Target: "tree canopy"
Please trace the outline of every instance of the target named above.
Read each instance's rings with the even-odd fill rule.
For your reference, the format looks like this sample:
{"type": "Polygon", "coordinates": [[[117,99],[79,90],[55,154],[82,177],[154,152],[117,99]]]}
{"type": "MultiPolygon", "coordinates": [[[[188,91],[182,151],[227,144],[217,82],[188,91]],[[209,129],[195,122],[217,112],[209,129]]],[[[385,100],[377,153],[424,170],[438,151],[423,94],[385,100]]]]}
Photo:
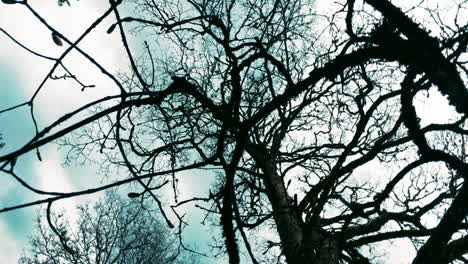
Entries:
{"type": "Polygon", "coordinates": [[[191,255],[180,248],[177,237],[169,232],[167,227],[160,223],[151,212],[147,210],[138,203],[124,200],[117,195],[109,192],[104,199],[97,202],[90,208],[90,204],[78,206],[78,219],[76,223],[70,223],[66,216],[71,214],[66,211],[59,214],[51,214],[44,210],[37,218],[36,234],[32,236],[28,248],[25,248],[23,254],[18,263],[23,264],[66,263],[100,264],[111,263],[122,264],[179,263],[197,263],[195,255],[191,255]],[[44,215],[50,224],[44,223],[44,215]]]}
{"type": "MultiPolygon", "coordinates": [[[[0,111],[3,116],[20,107],[30,107],[36,135],[21,147],[0,157],[0,169],[31,191],[46,196],[39,200],[0,209],[4,212],[100,191],[122,185],[133,183],[141,189],[128,195],[137,199],[152,199],[170,227],[181,227],[185,222],[183,205],[192,204],[209,216],[214,229],[221,229],[221,237],[214,243],[226,253],[230,263],[239,263],[244,255],[251,263],[375,263],[380,260],[372,248],[398,238],[410,240],[417,252],[413,264],[463,262],[468,251],[467,220],[468,209],[467,120],[468,114],[467,65],[468,24],[465,16],[467,5],[465,1],[436,1],[342,0],[331,2],[296,0],[167,0],[110,0],[108,9],[78,38],[70,39],[47,22],[28,1],[2,1],[24,7],[51,31],[53,43],[65,48],[58,58],[51,58],[55,63],[30,99],[0,111]],[[69,149],[66,161],[92,162],[98,154],[105,161],[98,164],[113,182],[82,191],[62,193],[35,189],[18,174],[16,168],[25,154],[34,150],[41,161],[40,148],[55,141],[69,149]],[[86,93],[94,85],[85,85],[63,62],[72,50],[78,52],[113,82],[118,93],[106,95],[60,117],[41,129],[37,124],[34,109],[36,96],[58,77],[54,74],[59,69],[66,69],[62,79],[68,78],[86,93]],[[110,15],[113,21],[106,34],[119,34],[130,69],[123,73],[110,72],[79,46],[81,42],[110,15]],[[196,171],[215,176],[216,180],[204,196],[179,200],[185,175],[196,171]],[[438,104],[450,109],[443,121],[435,121],[430,117],[439,110],[426,108],[440,94],[438,104]],[[161,201],[157,193],[170,190],[174,194],[171,201],[161,201]],[[130,6],[136,11],[128,17],[120,13],[130,6]],[[141,37],[131,41],[131,32],[141,37]]],[[[12,32],[9,36],[19,45],[12,32]]],[[[27,52],[35,48],[23,46],[27,52]]]]}

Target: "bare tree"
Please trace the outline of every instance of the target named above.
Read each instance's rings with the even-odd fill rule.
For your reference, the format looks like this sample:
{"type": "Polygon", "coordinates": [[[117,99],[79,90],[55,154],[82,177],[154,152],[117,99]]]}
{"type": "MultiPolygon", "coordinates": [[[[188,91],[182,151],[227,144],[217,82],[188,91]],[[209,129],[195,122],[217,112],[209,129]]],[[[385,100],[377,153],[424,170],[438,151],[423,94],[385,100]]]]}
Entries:
{"type": "Polygon", "coordinates": [[[65,216],[65,212],[58,214],[49,214],[44,209],[37,219],[36,233],[31,237],[29,248],[25,249],[18,263],[27,264],[52,263],[86,263],[93,264],[116,263],[134,264],[147,263],[197,263],[196,256],[181,251],[177,237],[155,218],[153,214],[136,202],[125,201],[117,195],[112,193],[107,193],[105,198],[95,203],[92,209],[89,204],[78,206],[78,219],[76,223],[70,223],[65,216]]]}
{"type": "MultiPolygon", "coordinates": [[[[371,263],[377,260],[375,254],[365,248],[397,238],[406,238],[412,241],[418,253],[412,263],[445,263],[467,260],[462,256],[467,253],[468,171],[466,156],[468,93],[466,88],[468,28],[466,19],[461,15],[467,8],[465,1],[449,1],[450,6],[442,10],[435,1],[423,1],[400,8],[387,0],[343,0],[327,4],[327,10],[319,14],[312,1],[189,0],[181,1],[135,0],[136,16],[125,17],[120,15],[121,1],[111,0],[109,8],[81,37],[73,41],[53,28],[25,1],[13,1],[29,10],[68,47],[43,81],[49,81],[51,75],[71,50],[78,51],[111,79],[120,90],[118,95],[105,97],[67,114],[44,129],[36,131],[36,136],[19,149],[0,157],[1,169],[32,191],[49,196],[45,199],[2,209],[2,212],[94,192],[133,182],[140,186],[141,192],[133,195],[153,199],[170,227],[176,217],[180,227],[184,222],[182,205],[196,203],[222,231],[222,244],[231,264],[241,262],[240,251],[246,254],[252,263],[277,261],[291,263],[371,263]],[[114,183],[79,192],[59,193],[33,189],[15,173],[14,160],[35,149],[40,157],[40,147],[56,140],[69,147],[68,159],[85,161],[99,151],[106,159],[106,171],[124,168],[130,177],[113,179],[114,183]],[[117,21],[109,27],[107,34],[120,34],[130,64],[131,74],[118,76],[109,72],[78,46],[79,42],[111,13],[117,21]],[[184,181],[181,172],[201,170],[218,175],[216,183],[205,196],[178,201],[179,181],[184,181]],[[454,110],[445,123],[434,123],[417,108],[436,93],[443,95],[454,110]],[[151,39],[138,57],[128,43],[128,29],[151,39]],[[166,207],[156,195],[157,190],[170,187],[174,195],[173,205],[166,207]],[[81,115],[84,110],[92,110],[91,114],[72,124],[63,125],[64,120],[81,115]],[[263,236],[265,230],[276,233],[276,240],[263,236]]],[[[18,107],[34,107],[34,95],[28,102],[3,110],[2,114],[18,107]]]]}

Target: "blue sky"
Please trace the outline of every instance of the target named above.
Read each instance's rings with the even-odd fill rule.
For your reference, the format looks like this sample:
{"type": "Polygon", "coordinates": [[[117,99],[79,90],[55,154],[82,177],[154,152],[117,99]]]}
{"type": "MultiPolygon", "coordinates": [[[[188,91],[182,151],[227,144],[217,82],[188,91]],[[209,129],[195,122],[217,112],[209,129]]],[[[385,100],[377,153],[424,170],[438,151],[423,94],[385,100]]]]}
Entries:
{"type": "MultiPolygon", "coordinates": [[[[84,93],[80,91],[80,87],[71,81],[60,81],[48,82],[36,102],[36,114],[42,127],[62,114],[95,98],[118,93],[111,83],[92,65],[76,53],[73,53],[64,61],[83,82],[96,85],[96,89],[89,89],[84,93]]],[[[52,63],[29,54],[16,45],[0,32],[0,109],[27,101],[50,69],[52,63]]],[[[18,172],[23,178],[36,187],[54,191],[65,191],[78,190],[98,184],[101,178],[92,167],[62,167],[63,153],[57,150],[55,144],[41,149],[44,160],[40,163],[33,152],[26,155],[19,161],[18,172]]],[[[54,26],[71,39],[76,39],[90,23],[100,15],[106,7],[108,1],[72,1],[72,7],[58,7],[55,1],[29,1],[54,26]]],[[[48,56],[59,56],[64,48],[53,44],[49,31],[39,24],[23,7],[0,4],[0,27],[6,30],[29,47],[48,56]]],[[[28,208],[8,213],[0,214],[0,263],[15,263],[32,230],[36,208],[28,208]]],[[[113,73],[126,69],[127,63],[118,34],[104,34],[114,19],[109,19],[79,46],[87,51],[113,73]]],[[[28,107],[22,107],[6,114],[0,114],[0,130],[7,145],[0,151],[0,155],[15,149],[34,135],[28,107]]],[[[39,197],[30,193],[6,175],[0,174],[0,208],[35,199],[39,197]]],[[[440,94],[433,92],[428,104],[418,106],[421,113],[428,113],[432,122],[446,122],[448,112],[453,112],[440,94]]],[[[182,176],[186,180],[182,182],[186,197],[196,194],[203,196],[203,191],[209,187],[210,181],[206,181],[207,173],[200,171],[182,176]]],[[[200,228],[201,216],[199,212],[191,211],[191,224],[187,233],[188,242],[207,240],[211,234],[208,229],[200,228]]],[[[395,260],[413,254],[408,243],[402,243],[394,245],[398,249],[392,256],[395,260]]],[[[63,201],[54,206],[71,208],[81,202],[97,198],[90,196],[77,199],[63,201]]]]}
{"type": "MultiPolygon", "coordinates": [[[[104,95],[116,94],[111,82],[103,77],[96,68],[77,54],[70,54],[65,62],[84,83],[97,85],[95,89],[88,89],[86,93],[82,93],[77,85],[70,81],[60,81],[48,82],[38,98],[35,109],[42,126],[52,121],[64,113],[86,102],[104,95]]],[[[51,62],[32,56],[19,48],[2,35],[0,41],[0,107],[11,106],[28,99],[52,66],[51,62]]],[[[60,165],[63,159],[63,153],[57,151],[55,146],[41,148],[44,160],[39,162],[33,152],[29,154],[18,169],[24,177],[37,187],[47,188],[49,190],[78,190],[96,183],[100,178],[93,169],[84,167],[64,168],[60,165]]],[[[46,14],[46,19],[70,39],[76,39],[84,29],[88,25],[103,12],[107,1],[86,1],[72,2],[72,7],[58,7],[54,1],[38,1],[33,3],[40,14],[46,14]]],[[[50,37],[50,32],[40,25],[26,12],[19,7],[0,5],[0,26],[35,50],[49,56],[58,56],[63,49],[54,45],[50,37]]],[[[31,208],[0,215],[0,257],[8,263],[14,263],[32,231],[32,222],[35,216],[35,209],[31,208]]],[[[127,62],[120,44],[118,34],[107,35],[105,32],[114,19],[104,21],[102,26],[96,29],[96,33],[86,39],[79,47],[87,51],[113,73],[126,68],[127,62]]],[[[32,128],[27,106],[6,115],[0,115],[0,130],[4,135],[4,140],[9,144],[0,153],[4,153],[15,148],[32,136],[32,128]]],[[[201,197],[207,194],[202,192],[209,187],[210,181],[205,179],[210,175],[205,172],[197,171],[183,176],[184,180],[180,182],[186,197],[196,194],[201,197]]],[[[10,180],[3,180],[8,183],[0,185],[0,207],[6,206],[37,197],[26,193],[18,184],[10,180]]],[[[199,211],[190,210],[189,219],[190,224],[186,234],[188,243],[207,241],[214,232],[200,226],[202,216],[199,211]]],[[[54,206],[73,208],[76,204],[94,198],[89,196],[76,200],[66,200],[54,206]]],[[[219,263],[226,263],[221,259],[219,263]]]]}
{"type": "MultiPolygon", "coordinates": [[[[64,62],[84,83],[97,85],[95,89],[88,89],[84,94],[73,81],[48,81],[35,102],[35,114],[39,121],[39,126],[43,127],[64,113],[96,98],[118,93],[109,80],[104,78],[96,68],[77,54],[71,53],[64,62]]],[[[52,62],[33,56],[20,48],[0,32],[0,110],[28,100],[52,66],[52,62]]],[[[92,167],[62,167],[63,154],[55,144],[41,148],[43,161],[39,162],[33,152],[29,153],[19,160],[16,170],[22,178],[35,187],[53,191],[76,191],[99,184],[102,177],[96,175],[96,169],[92,167]]],[[[52,25],[72,40],[77,38],[92,21],[102,14],[107,6],[107,1],[72,1],[72,7],[58,7],[55,1],[38,1],[29,3],[52,25]]],[[[64,49],[53,44],[48,30],[42,26],[22,6],[0,4],[0,27],[11,34],[25,45],[42,54],[53,57],[58,57],[64,49]]],[[[15,263],[33,230],[33,223],[38,207],[18,210],[0,215],[0,263],[15,263]]],[[[118,34],[107,35],[105,32],[114,19],[111,15],[96,32],[81,43],[80,47],[88,52],[110,71],[114,73],[126,68],[127,62],[124,57],[118,34]]],[[[7,145],[0,151],[0,155],[18,148],[33,136],[33,128],[28,107],[24,106],[6,114],[0,114],[0,130],[7,145]]],[[[7,175],[0,174],[2,181],[0,185],[0,208],[37,199],[41,196],[31,194],[7,175]]],[[[187,242],[191,243],[192,238],[199,240],[206,232],[199,228],[201,214],[193,212],[191,216],[195,224],[187,230],[187,242]]],[[[55,208],[65,207],[69,209],[84,201],[96,200],[98,196],[88,196],[77,199],[69,199],[54,204],[55,208]]],[[[187,175],[187,184],[194,186],[203,174],[187,175]]],[[[73,210],[69,210],[69,216],[73,218],[73,210]]],[[[192,194],[188,185],[187,195],[192,194]]],[[[205,187],[209,187],[209,181],[205,181],[205,187]]]]}
{"type": "MultiPolygon", "coordinates": [[[[32,229],[32,220],[35,213],[31,210],[18,210],[3,214],[0,218],[0,245],[8,245],[0,247],[0,255],[12,258],[14,254],[25,242],[27,237],[24,231],[32,229]]],[[[28,119],[27,108],[15,110],[7,115],[0,115],[0,131],[3,135],[4,140],[8,143],[4,148],[0,150],[0,153],[5,153],[15,149],[27,138],[31,138],[33,129],[28,119]]],[[[6,64],[0,61],[0,108],[4,108],[10,106],[14,103],[24,99],[21,88],[16,80],[19,76],[6,64]]],[[[0,189],[0,207],[18,202],[24,200],[24,189],[13,181],[10,177],[5,177],[5,175],[0,175],[2,178],[2,183],[0,189]]],[[[26,181],[31,179],[32,173],[30,163],[31,159],[30,154],[21,169],[26,181]]]]}

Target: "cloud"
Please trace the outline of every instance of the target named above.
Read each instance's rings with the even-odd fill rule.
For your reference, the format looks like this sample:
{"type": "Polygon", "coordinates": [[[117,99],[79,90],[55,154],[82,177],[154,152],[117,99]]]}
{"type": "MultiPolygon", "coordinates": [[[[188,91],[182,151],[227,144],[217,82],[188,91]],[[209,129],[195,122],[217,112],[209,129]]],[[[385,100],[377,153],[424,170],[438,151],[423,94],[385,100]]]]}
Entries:
{"type": "Polygon", "coordinates": [[[456,112],[454,107],[450,105],[446,97],[441,94],[435,87],[431,87],[427,92],[423,93],[418,93],[414,100],[417,114],[421,119],[421,125],[425,126],[432,123],[436,123],[443,124],[453,122],[460,118],[460,115],[456,112]]]}
{"type": "Polygon", "coordinates": [[[68,174],[66,170],[59,164],[63,158],[61,154],[55,149],[51,148],[51,149],[47,151],[46,158],[41,162],[34,163],[34,170],[36,175],[39,180],[38,183],[38,187],[43,190],[53,191],[58,192],[69,192],[73,190],[72,184],[68,179],[68,174]]]}
{"type": "MultiPolygon", "coordinates": [[[[98,68],[76,51],[71,51],[63,61],[69,70],[86,85],[92,84],[97,86],[82,93],[80,84],[70,79],[54,81],[48,80],[37,97],[35,110],[41,117],[43,122],[51,121],[63,114],[94,99],[111,94],[117,94],[118,90],[108,77],[104,76],[98,68]]],[[[67,44],[61,47],[53,43],[51,31],[43,25],[23,7],[0,5],[0,23],[4,29],[19,41],[35,51],[48,56],[57,58],[67,49],[67,44]]],[[[76,40],[94,20],[100,16],[108,7],[106,1],[98,1],[92,4],[74,3],[72,7],[58,7],[55,1],[36,1],[30,4],[56,29],[72,41],[76,40]]],[[[55,62],[35,56],[21,48],[3,35],[0,38],[2,49],[0,61],[7,63],[14,69],[25,95],[25,100],[29,99],[34,93],[55,63],[55,62]]],[[[124,56],[120,56],[124,50],[121,46],[119,34],[104,34],[108,27],[116,19],[110,14],[107,19],[82,41],[78,46],[99,62],[104,68],[113,73],[124,67],[127,63],[124,56]]],[[[59,67],[53,75],[58,76],[63,74],[64,70],[59,67]]]]}
{"type": "MultiPolygon", "coordinates": [[[[48,80],[35,100],[34,109],[40,127],[43,127],[62,115],[92,100],[106,95],[119,93],[114,84],[84,57],[73,50],[64,61],[68,69],[85,84],[93,84],[97,87],[82,92],[79,85],[71,79],[64,81],[56,81],[48,80]]],[[[10,106],[29,100],[55,63],[36,56],[19,47],[5,35],[0,32],[0,61],[11,73],[16,88],[7,90],[15,93],[7,103],[10,106]]],[[[0,5],[0,26],[23,44],[37,52],[52,57],[59,57],[68,45],[60,47],[54,44],[49,30],[44,26],[22,5],[0,5]]],[[[80,181],[89,181],[89,177],[77,178],[75,173],[68,171],[60,165],[64,158],[55,145],[41,149],[44,161],[39,162],[35,159],[22,160],[17,164],[17,168],[25,179],[30,179],[32,185],[43,190],[64,192],[76,190],[81,187],[80,181]]],[[[72,7],[58,7],[56,1],[32,1],[28,3],[54,27],[72,41],[76,40],[92,22],[108,8],[108,1],[87,1],[73,2],[72,7]]],[[[111,14],[95,31],[80,43],[79,47],[86,51],[112,73],[117,72],[126,65],[118,34],[104,34],[108,27],[116,19],[111,14]]],[[[30,217],[33,210],[25,210],[17,213],[0,215],[0,249],[1,263],[16,263],[27,236],[32,232],[32,221],[34,217],[30,217]],[[16,223],[15,230],[12,229],[11,223],[16,223]]],[[[33,199],[29,194],[15,182],[8,181],[11,188],[1,194],[8,194],[7,200],[15,202],[33,199]],[[12,194],[11,187],[15,190],[14,194],[21,194],[20,198],[12,194]]],[[[55,209],[66,208],[71,221],[77,217],[73,209],[82,199],[90,200],[89,196],[78,199],[66,199],[53,204],[55,209]]],[[[30,139],[31,133],[25,133],[22,138],[14,137],[15,142],[9,144],[18,146],[30,139]]],[[[31,122],[30,118],[23,118],[17,122],[31,122]]],[[[63,70],[57,70],[54,75],[64,74],[63,70]]],[[[28,111],[26,106],[21,111],[28,111]]]]}
{"type": "Polygon", "coordinates": [[[2,263],[16,263],[18,258],[19,258],[22,246],[14,235],[9,232],[9,229],[3,221],[0,221],[0,229],[1,239],[0,254],[2,263]]]}

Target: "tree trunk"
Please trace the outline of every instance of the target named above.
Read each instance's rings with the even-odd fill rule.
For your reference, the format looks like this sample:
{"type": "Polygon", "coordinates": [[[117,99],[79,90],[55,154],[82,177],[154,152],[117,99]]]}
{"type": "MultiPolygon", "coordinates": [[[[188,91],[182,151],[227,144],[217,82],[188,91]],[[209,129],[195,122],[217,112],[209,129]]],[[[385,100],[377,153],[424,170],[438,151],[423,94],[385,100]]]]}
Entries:
{"type": "Polygon", "coordinates": [[[297,211],[297,208],[287,193],[283,180],[278,173],[274,162],[268,154],[267,150],[255,145],[249,144],[247,150],[257,164],[262,170],[264,174],[264,183],[267,191],[267,195],[272,207],[273,215],[280,238],[283,253],[286,258],[288,264],[334,264],[338,263],[339,243],[331,238],[327,238],[317,230],[311,230],[305,231],[304,224],[301,218],[301,213],[297,211]]]}

